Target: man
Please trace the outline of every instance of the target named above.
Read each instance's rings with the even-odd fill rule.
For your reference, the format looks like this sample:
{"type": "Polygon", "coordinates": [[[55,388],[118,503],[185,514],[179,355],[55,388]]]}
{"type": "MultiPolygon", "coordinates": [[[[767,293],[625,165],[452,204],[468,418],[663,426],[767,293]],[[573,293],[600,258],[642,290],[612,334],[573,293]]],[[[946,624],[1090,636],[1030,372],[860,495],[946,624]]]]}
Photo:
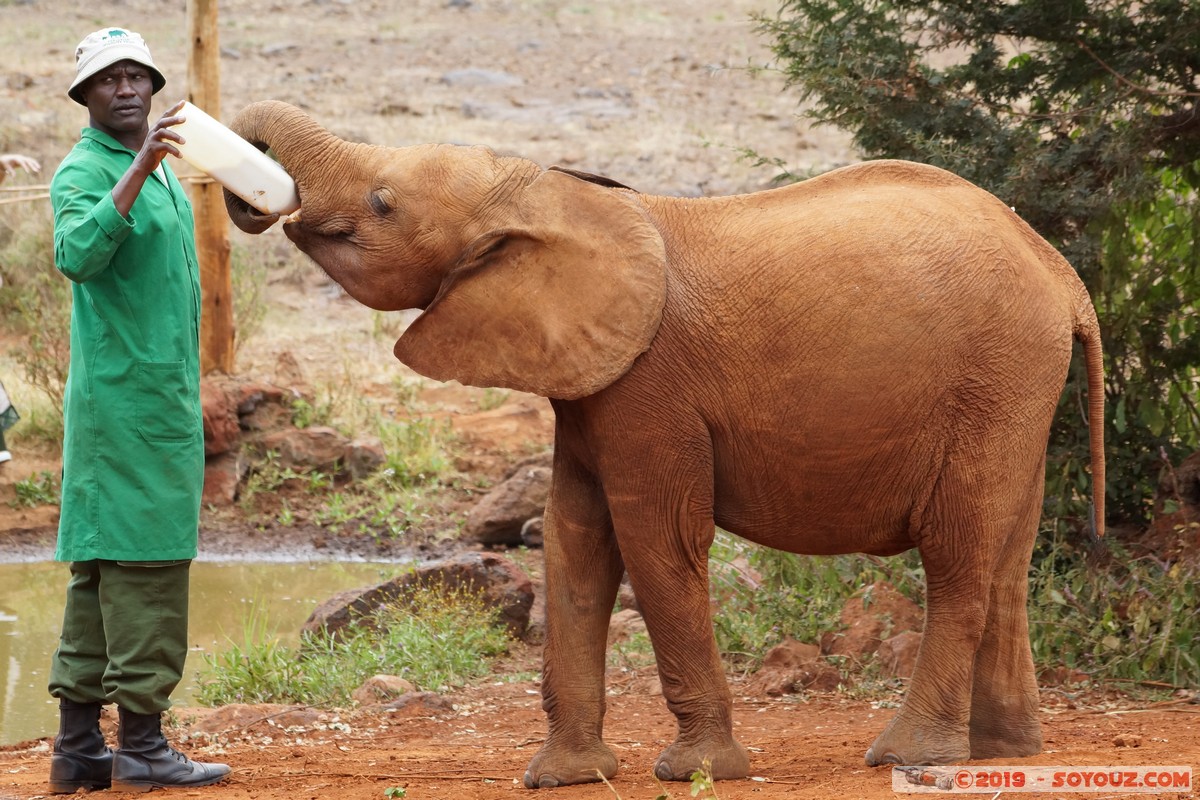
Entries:
{"type": "Polygon", "coordinates": [[[203,447],[199,397],[199,339],[200,295],[191,206],[181,186],[163,160],[183,138],[170,127],[181,122],[179,102],[149,126],[150,97],[166,83],[141,36],[125,29],[107,28],[88,35],[76,49],[76,75],[67,95],[88,109],[89,123],[51,182],[56,267],[73,282],[70,371],[66,389],[62,502],[56,558],[71,563],[63,627],[51,667],[49,692],[60,700],[60,731],[54,743],[50,772],[51,792],[68,794],[80,788],[142,791],[165,786],[200,786],[218,782],[230,772],[226,765],[195,762],[169,746],[161,731],[161,717],[182,674],[187,648],[188,570],[197,550],[199,509],[203,475],[203,447]],[[97,722],[104,702],[118,706],[118,749],[108,749],[97,722]]]}

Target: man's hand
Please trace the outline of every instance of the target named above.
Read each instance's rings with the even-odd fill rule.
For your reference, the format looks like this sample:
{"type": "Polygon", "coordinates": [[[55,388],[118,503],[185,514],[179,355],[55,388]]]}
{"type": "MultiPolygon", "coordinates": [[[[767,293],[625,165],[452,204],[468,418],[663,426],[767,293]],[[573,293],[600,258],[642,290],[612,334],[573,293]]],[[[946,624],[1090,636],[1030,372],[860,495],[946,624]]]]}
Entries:
{"type": "Polygon", "coordinates": [[[150,128],[141,148],[135,158],[135,167],[147,175],[153,172],[168,154],[180,157],[181,153],[174,144],[185,142],[184,138],[171,127],[184,122],[184,117],[177,115],[186,101],[180,100],[163,114],[150,128]]]}
{"type": "Polygon", "coordinates": [[[14,174],[18,168],[22,169],[31,174],[36,174],[40,172],[41,167],[38,161],[28,156],[12,153],[14,154],[0,154],[0,164],[3,168],[3,175],[0,175],[0,182],[14,174]]]}
{"type": "Polygon", "coordinates": [[[175,104],[160,117],[149,130],[141,147],[135,156],[133,162],[112,190],[112,196],[115,207],[124,217],[128,218],[133,205],[150,175],[157,169],[168,153],[179,157],[180,153],[174,143],[184,143],[183,136],[170,128],[184,121],[183,117],[177,115],[185,101],[181,100],[175,104]]]}

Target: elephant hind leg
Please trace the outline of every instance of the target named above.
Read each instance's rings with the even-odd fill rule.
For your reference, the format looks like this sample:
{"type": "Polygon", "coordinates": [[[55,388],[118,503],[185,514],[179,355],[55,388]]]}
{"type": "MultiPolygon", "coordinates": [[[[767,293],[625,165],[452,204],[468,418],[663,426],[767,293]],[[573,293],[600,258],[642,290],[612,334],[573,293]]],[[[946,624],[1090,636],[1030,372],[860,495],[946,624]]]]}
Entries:
{"type": "Polygon", "coordinates": [[[1014,507],[1025,497],[1005,499],[985,490],[992,474],[979,472],[969,459],[949,459],[928,503],[916,538],[926,572],[926,612],[925,629],[910,685],[899,712],[866,752],[867,764],[947,764],[964,762],[970,758],[970,713],[975,659],[984,635],[989,612],[989,587],[1000,547],[1008,538],[1017,515],[1014,507]]]}
{"type": "Polygon", "coordinates": [[[974,575],[950,583],[944,582],[943,570],[934,565],[931,573],[930,558],[925,556],[928,585],[925,629],[909,689],[897,714],[869,748],[865,757],[867,765],[927,765],[962,763],[970,758],[969,727],[973,661],[985,627],[986,605],[986,587],[980,577],[974,575]]]}
{"type": "Polygon", "coordinates": [[[1030,500],[1024,517],[999,555],[991,586],[986,627],[975,661],[971,701],[970,750],[973,759],[1022,757],[1039,753],[1043,747],[1038,712],[1038,690],[1030,646],[1027,611],[1028,569],[1039,522],[1044,480],[1040,470],[1029,491],[1030,500]]]}

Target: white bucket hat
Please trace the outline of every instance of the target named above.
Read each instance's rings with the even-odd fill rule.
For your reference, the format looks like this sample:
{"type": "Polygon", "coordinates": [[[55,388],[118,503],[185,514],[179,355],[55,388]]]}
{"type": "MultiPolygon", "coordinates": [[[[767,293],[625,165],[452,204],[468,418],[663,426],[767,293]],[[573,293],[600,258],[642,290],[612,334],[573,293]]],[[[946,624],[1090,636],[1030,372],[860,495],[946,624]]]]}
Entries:
{"type": "Polygon", "coordinates": [[[76,76],[68,91],[68,95],[78,104],[87,105],[80,88],[84,82],[93,75],[119,61],[132,60],[148,68],[151,74],[153,93],[157,93],[165,84],[165,79],[154,64],[148,47],[140,35],[126,29],[111,27],[99,30],[86,36],[76,48],[76,76]]]}

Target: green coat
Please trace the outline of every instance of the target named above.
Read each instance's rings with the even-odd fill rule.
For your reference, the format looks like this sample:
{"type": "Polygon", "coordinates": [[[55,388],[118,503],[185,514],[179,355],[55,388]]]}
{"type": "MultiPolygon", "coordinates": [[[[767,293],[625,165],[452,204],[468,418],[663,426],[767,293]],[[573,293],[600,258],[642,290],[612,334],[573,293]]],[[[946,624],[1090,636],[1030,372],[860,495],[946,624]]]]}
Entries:
{"type": "Polygon", "coordinates": [[[159,173],[147,179],[126,220],[115,208],[111,193],[136,154],[97,129],[85,128],[79,141],[58,168],[51,183],[56,267],[73,282],[69,377],[66,385],[62,502],[56,558],[64,561],[107,560],[146,561],[195,558],[204,461],[199,389],[199,339],[200,293],[191,203],[164,160],[165,185],[159,173]]]}

